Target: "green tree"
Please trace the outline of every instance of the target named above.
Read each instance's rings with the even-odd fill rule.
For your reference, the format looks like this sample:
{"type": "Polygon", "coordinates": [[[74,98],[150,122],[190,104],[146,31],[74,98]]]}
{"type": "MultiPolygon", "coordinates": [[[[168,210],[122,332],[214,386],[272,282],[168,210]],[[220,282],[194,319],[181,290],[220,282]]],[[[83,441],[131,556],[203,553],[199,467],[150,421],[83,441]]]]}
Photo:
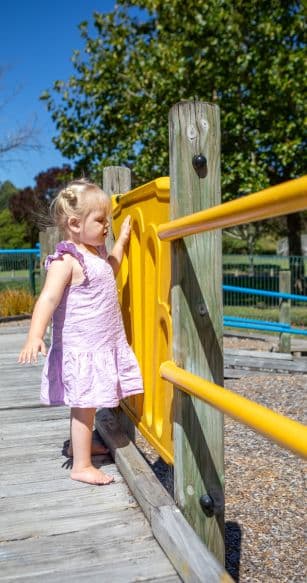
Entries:
{"type": "Polygon", "coordinates": [[[72,178],[72,170],[67,164],[60,168],[55,167],[40,173],[35,177],[35,183],[34,187],[27,187],[16,192],[9,200],[9,208],[15,220],[20,222],[26,225],[25,237],[30,246],[33,248],[38,240],[39,230],[51,225],[51,220],[48,213],[48,208],[53,197],[58,189],[72,178]]]}
{"type": "MultiPolygon", "coordinates": [[[[76,169],[99,176],[105,164],[126,164],[132,166],[140,182],[168,173],[168,137],[167,118],[169,109],[176,101],[194,98],[219,103],[221,110],[222,134],[222,188],[224,200],[247,194],[301,175],[305,167],[303,134],[304,120],[304,38],[303,3],[299,0],[257,0],[216,0],[206,3],[200,0],[119,0],[115,11],[108,14],[94,13],[95,34],[90,36],[87,22],[80,23],[80,31],[85,43],[84,52],[74,51],[75,75],[66,81],[55,81],[52,95],[46,91],[43,97],[59,132],[53,141],[64,155],[77,161],[76,169]],[[130,15],[130,7],[146,9],[146,18],[139,19],[130,15]]],[[[290,230],[293,234],[293,220],[300,230],[299,216],[293,216],[290,230]]]]}
{"type": "Polygon", "coordinates": [[[85,43],[84,55],[75,50],[73,58],[76,74],[67,81],[55,81],[54,90],[61,101],[47,93],[43,94],[59,132],[54,142],[64,155],[78,160],[77,166],[88,171],[101,169],[105,163],[133,163],[138,176],[144,180],[168,171],[167,114],[170,106],[180,99],[190,99],[197,95],[199,99],[215,101],[221,106],[223,138],[223,189],[225,198],[244,194],[301,174],[303,170],[303,95],[304,77],[303,54],[303,7],[301,1],[260,0],[256,3],[244,0],[222,0],[206,3],[201,0],[187,0],[183,6],[181,0],[121,0],[114,12],[107,14],[94,13],[95,35],[91,39],[86,21],[79,26],[85,43]],[[148,18],[141,22],[130,16],[127,7],[136,6],[148,10],[148,18]]]}
{"type": "Polygon", "coordinates": [[[0,211],[0,248],[5,249],[23,248],[28,246],[26,240],[26,225],[24,221],[20,222],[15,221],[13,217],[8,208],[3,209],[5,210],[0,211]]]}
{"type": "Polygon", "coordinates": [[[9,209],[10,200],[19,190],[9,181],[5,181],[0,184],[0,248],[10,249],[11,248],[22,248],[26,246],[26,226],[24,221],[17,222],[12,215],[9,209]]]}
{"type": "Polygon", "coordinates": [[[2,183],[0,183],[0,211],[1,211],[8,207],[10,197],[18,191],[18,190],[11,182],[7,180],[2,183]]]}

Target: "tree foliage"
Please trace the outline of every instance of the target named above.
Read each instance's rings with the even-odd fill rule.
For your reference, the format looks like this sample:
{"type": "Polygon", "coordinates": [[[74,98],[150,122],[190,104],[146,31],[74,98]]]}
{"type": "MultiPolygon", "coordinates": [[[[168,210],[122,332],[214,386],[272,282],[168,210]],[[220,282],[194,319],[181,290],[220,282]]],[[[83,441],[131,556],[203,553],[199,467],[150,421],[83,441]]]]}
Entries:
{"type": "Polygon", "coordinates": [[[144,181],[168,172],[168,111],[175,102],[195,97],[220,104],[222,125],[222,174],[224,200],[251,192],[302,174],[304,167],[303,130],[304,119],[303,106],[304,70],[303,61],[303,4],[298,0],[281,1],[277,0],[216,0],[207,3],[200,0],[119,0],[113,13],[106,14],[94,13],[95,34],[90,36],[87,22],[81,23],[80,29],[85,45],[83,52],[75,51],[73,57],[75,73],[69,80],[55,82],[52,94],[46,92],[43,96],[59,131],[54,141],[65,157],[77,160],[77,173],[82,169],[87,173],[99,175],[105,164],[126,164],[132,166],[140,180],[144,181]],[[129,10],[132,6],[146,9],[146,18],[131,17],[129,10]]]}
{"type": "Polygon", "coordinates": [[[25,238],[32,248],[38,240],[38,236],[39,230],[51,224],[48,214],[48,209],[53,197],[58,189],[72,178],[72,170],[67,164],[61,168],[51,168],[46,171],[42,172],[35,177],[35,183],[34,187],[27,187],[15,193],[10,199],[9,204],[9,208],[15,220],[25,224],[26,228],[25,238]]]}
{"type": "Polygon", "coordinates": [[[24,221],[18,222],[14,219],[8,208],[4,208],[6,209],[0,211],[0,248],[4,249],[21,248],[27,247],[26,240],[26,225],[24,221]]]}
{"type": "Polygon", "coordinates": [[[0,211],[1,211],[8,207],[10,197],[18,191],[18,189],[8,180],[1,183],[0,184],[0,211]]]}
{"type": "Polygon", "coordinates": [[[13,217],[9,209],[9,204],[10,198],[19,190],[9,181],[5,181],[0,184],[0,248],[10,249],[11,248],[21,248],[26,246],[25,233],[26,227],[24,222],[17,222],[13,217]]]}

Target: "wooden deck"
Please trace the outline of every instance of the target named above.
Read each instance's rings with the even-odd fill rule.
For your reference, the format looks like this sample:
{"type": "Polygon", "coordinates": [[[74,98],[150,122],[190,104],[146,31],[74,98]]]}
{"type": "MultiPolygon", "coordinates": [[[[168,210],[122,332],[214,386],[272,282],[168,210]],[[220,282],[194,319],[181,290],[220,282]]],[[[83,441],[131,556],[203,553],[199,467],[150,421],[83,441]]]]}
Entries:
{"type": "Polygon", "coordinates": [[[1,328],[0,333],[0,412],[1,518],[0,581],[63,582],[119,582],[124,583],[140,581],[172,583],[181,580],[152,534],[149,524],[110,457],[97,457],[94,462],[115,476],[115,483],[106,487],[97,487],[72,481],[69,477],[68,461],[62,454],[63,443],[68,436],[69,428],[69,410],[63,407],[55,408],[41,407],[38,401],[41,365],[20,367],[16,363],[16,357],[25,338],[25,331],[11,328],[1,328]]]}

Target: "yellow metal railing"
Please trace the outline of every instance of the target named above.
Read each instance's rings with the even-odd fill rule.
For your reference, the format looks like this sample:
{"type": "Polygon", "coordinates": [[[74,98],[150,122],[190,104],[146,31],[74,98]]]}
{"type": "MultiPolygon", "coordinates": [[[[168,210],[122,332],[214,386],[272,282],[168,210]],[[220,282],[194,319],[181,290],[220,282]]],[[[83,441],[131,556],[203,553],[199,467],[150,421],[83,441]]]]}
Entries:
{"type": "Polygon", "coordinates": [[[171,360],[172,333],[170,307],[170,245],[167,241],[208,230],[244,223],[302,210],[307,207],[307,178],[306,176],[182,218],[167,222],[169,215],[169,178],[160,178],[130,192],[119,198],[113,197],[113,224],[117,236],[121,222],[130,213],[132,221],[132,232],[128,256],[124,261],[118,279],[120,300],[122,305],[127,336],[134,349],[140,364],[144,380],[145,392],[144,396],[131,397],[124,402],[123,408],[148,440],[168,463],[173,462],[172,421],[173,383],[184,391],[201,399],[303,457],[307,455],[307,431],[305,426],[210,382],[179,368],[171,360]]]}
{"type": "Polygon", "coordinates": [[[285,447],[302,456],[307,458],[307,427],[293,420],[279,414],[265,407],[222,387],[178,367],[174,362],[170,361],[162,363],[160,370],[161,376],[165,379],[169,381],[188,394],[197,397],[256,431],[285,447]]]}
{"type": "Polygon", "coordinates": [[[224,228],[283,215],[289,213],[300,211],[306,209],[307,205],[307,175],[303,177],[274,186],[253,194],[228,202],[219,205],[169,222],[158,227],[158,234],[161,239],[169,241],[189,235],[220,228],[224,228]]]}

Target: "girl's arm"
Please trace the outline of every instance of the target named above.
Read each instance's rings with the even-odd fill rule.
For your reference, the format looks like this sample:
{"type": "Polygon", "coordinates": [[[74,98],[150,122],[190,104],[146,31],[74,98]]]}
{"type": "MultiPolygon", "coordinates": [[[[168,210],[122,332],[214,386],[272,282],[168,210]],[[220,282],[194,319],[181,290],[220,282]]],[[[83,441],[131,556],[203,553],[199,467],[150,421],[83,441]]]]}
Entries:
{"type": "Polygon", "coordinates": [[[130,223],[130,214],[123,222],[121,228],[120,234],[109,256],[108,255],[108,260],[112,267],[115,277],[118,272],[124,255],[125,247],[129,241],[131,228],[130,223]]]}
{"type": "Polygon", "coordinates": [[[61,260],[57,260],[52,262],[47,273],[46,280],[42,291],[35,305],[32,317],[30,329],[27,338],[26,342],[20,353],[18,362],[22,364],[27,363],[37,362],[37,357],[39,350],[44,355],[48,354],[43,340],[47,326],[51,318],[63,295],[65,287],[70,283],[72,274],[72,257],[66,253],[61,260]]]}

